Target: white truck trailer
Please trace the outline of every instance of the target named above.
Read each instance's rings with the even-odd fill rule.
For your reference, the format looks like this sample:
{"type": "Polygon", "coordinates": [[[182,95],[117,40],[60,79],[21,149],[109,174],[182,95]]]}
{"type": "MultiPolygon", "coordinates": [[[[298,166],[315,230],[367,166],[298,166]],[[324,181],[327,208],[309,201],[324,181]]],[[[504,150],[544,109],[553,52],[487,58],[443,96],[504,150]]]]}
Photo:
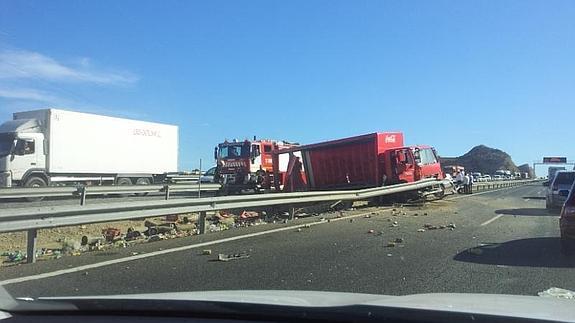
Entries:
{"type": "Polygon", "coordinates": [[[163,181],[166,173],[177,171],[178,155],[178,130],[177,126],[54,109],[45,109],[32,111],[13,113],[13,120],[0,124],[0,187],[38,187],[81,183],[91,185],[114,184],[118,185],[149,184],[163,181]]]}

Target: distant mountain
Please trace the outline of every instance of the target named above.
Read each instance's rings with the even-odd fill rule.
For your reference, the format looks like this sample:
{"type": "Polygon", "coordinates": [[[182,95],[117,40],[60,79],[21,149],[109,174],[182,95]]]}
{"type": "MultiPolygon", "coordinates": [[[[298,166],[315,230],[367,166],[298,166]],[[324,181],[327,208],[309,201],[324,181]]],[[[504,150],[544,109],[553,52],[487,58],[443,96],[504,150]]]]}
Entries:
{"type": "Polygon", "coordinates": [[[441,157],[441,162],[443,166],[456,165],[465,167],[466,171],[475,172],[480,172],[483,174],[493,174],[498,170],[508,170],[512,172],[518,172],[519,170],[508,154],[501,150],[488,147],[484,145],[480,145],[471,149],[470,151],[463,155],[458,157],[441,157]]]}

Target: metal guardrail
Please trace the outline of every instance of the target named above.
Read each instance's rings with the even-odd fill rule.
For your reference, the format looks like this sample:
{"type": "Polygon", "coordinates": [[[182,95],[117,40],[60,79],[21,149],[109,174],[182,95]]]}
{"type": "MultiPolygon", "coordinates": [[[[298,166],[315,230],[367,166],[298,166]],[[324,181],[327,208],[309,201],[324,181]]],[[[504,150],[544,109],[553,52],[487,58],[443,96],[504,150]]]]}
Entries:
{"type": "Polygon", "coordinates": [[[195,212],[200,212],[200,222],[205,222],[206,212],[219,210],[281,205],[293,205],[319,202],[363,200],[375,197],[404,192],[417,190],[440,185],[450,185],[445,181],[438,181],[434,179],[426,179],[418,182],[359,190],[337,191],[302,192],[228,196],[178,200],[123,202],[83,206],[57,206],[10,209],[0,211],[0,233],[28,230],[28,243],[27,254],[33,256],[28,258],[28,262],[35,262],[35,248],[38,229],[133,219],[137,219],[195,212]]]}
{"type": "Polygon", "coordinates": [[[513,180],[509,181],[499,181],[483,182],[473,183],[473,190],[477,192],[479,191],[483,191],[502,188],[512,187],[522,185],[529,183],[540,182],[537,180],[513,180]]]}
{"type": "Polygon", "coordinates": [[[17,198],[59,197],[73,196],[92,195],[117,194],[139,194],[163,192],[169,197],[169,192],[186,192],[209,191],[216,191],[220,189],[220,184],[213,184],[204,183],[200,184],[176,184],[164,185],[160,184],[148,185],[105,186],[72,186],[52,187],[30,188],[22,188],[18,187],[12,188],[0,188],[0,199],[17,198]]]}

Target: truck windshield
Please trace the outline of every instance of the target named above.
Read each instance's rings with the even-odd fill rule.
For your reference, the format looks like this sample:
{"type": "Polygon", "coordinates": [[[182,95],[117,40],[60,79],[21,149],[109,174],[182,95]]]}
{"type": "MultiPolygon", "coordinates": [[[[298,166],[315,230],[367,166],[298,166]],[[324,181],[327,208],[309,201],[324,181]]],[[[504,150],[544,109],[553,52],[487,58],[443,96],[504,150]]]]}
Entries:
{"type": "Polygon", "coordinates": [[[219,151],[219,157],[224,159],[228,158],[247,157],[249,156],[249,145],[243,145],[239,144],[237,145],[230,145],[220,146],[219,151]]]}
{"type": "Polygon", "coordinates": [[[0,134],[0,157],[10,154],[14,139],[14,136],[10,134],[0,134]]]}

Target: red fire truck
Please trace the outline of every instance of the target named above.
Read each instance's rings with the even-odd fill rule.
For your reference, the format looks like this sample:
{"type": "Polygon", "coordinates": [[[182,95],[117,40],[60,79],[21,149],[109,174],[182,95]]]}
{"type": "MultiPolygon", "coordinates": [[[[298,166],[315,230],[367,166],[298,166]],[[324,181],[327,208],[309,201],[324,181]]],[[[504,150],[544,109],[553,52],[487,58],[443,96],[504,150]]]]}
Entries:
{"type": "Polygon", "coordinates": [[[428,146],[404,146],[402,133],[396,132],[374,133],[348,138],[307,145],[275,150],[273,156],[274,160],[280,160],[284,154],[289,156],[289,162],[284,176],[279,176],[281,170],[273,168],[276,174],[275,189],[283,191],[331,190],[342,189],[358,189],[413,182],[426,178],[434,178],[443,179],[444,175],[435,148],[428,146]]]}
{"type": "MultiPolygon", "coordinates": [[[[235,140],[228,142],[227,140],[217,146],[214,152],[214,157],[217,161],[216,172],[215,176],[222,186],[221,194],[225,195],[230,194],[239,193],[245,190],[260,191],[268,189],[272,187],[273,179],[273,166],[272,151],[277,150],[290,148],[296,146],[297,144],[281,141],[269,140],[257,140],[254,136],[254,140],[246,140],[242,142],[235,140]]],[[[285,172],[287,161],[287,155],[282,160],[282,165],[278,165],[278,172],[285,172]]]]}

